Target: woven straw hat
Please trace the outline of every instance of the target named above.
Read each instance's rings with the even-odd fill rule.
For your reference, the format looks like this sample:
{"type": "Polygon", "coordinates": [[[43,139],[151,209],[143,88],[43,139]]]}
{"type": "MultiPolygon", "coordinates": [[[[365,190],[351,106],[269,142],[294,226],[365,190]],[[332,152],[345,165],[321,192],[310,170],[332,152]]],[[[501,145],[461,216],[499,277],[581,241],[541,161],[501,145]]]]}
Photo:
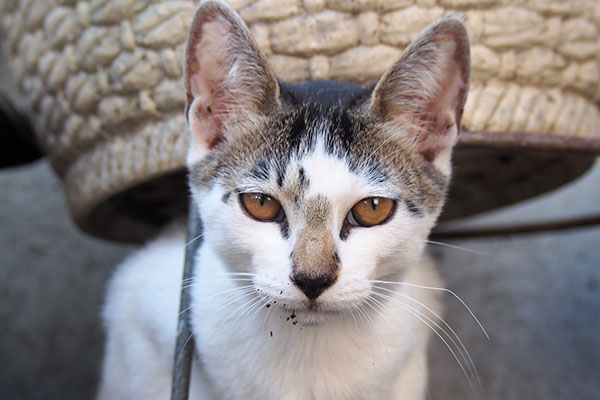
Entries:
{"type": "MultiPolygon", "coordinates": [[[[556,187],[583,173],[600,153],[600,40],[600,2],[593,0],[501,0],[232,0],[228,2],[239,11],[279,76],[285,80],[333,79],[365,83],[374,82],[424,26],[452,10],[464,14],[472,42],[472,83],[463,121],[465,128],[456,152],[454,184],[445,218],[453,218],[509,204],[556,187]]],[[[185,210],[187,202],[184,163],[187,145],[181,65],[187,30],[197,1],[116,0],[60,1],[15,0],[0,2],[0,36],[6,62],[24,102],[24,112],[31,117],[37,138],[64,183],[70,211],[81,229],[105,239],[140,242],[150,236],[171,217],[185,210]]]]}

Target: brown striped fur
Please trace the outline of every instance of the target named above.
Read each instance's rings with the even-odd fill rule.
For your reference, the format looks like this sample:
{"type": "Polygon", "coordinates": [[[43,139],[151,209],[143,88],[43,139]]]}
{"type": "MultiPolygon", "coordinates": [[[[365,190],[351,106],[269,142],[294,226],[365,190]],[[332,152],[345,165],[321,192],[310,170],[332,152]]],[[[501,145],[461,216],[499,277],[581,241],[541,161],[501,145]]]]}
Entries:
{"type": "Polygon", "coordinates": [[[292,261],[294,270],[305,275],[335,277],[339,268],[334,240],[336,234],[344,241],[351,231],[346,222],[339,233],[334,233],[327,199],[304,197],[310,183],[294,162],[312,153],[317,143],[323,143],[327,154],[344,161],[350,171],[390,189],[395,200],[416,219],[428,214],[434,221],[444,202],[450,175],[450,151],[460,131],[460,123],[469,81],[469,51],[467,35],[461,19],[450,16],[427,28],[386,72],[373,88],[332,82],[311,82],[301,85],[291,85],[278,81],[239,16],[221,3],[208,2],[202,5],[193,22],[186,52],[185,82],[187,93],[186,113],[192,132],[192,155],[190,163],[190,185],[199,193],[218,183],[224,190],[223,201],[229,203],[238,201],[234,195],[269,182],[269,195],[277,199],[284,209],[293,210],[281,225],[282,236],[293,241],[292,261]]]}

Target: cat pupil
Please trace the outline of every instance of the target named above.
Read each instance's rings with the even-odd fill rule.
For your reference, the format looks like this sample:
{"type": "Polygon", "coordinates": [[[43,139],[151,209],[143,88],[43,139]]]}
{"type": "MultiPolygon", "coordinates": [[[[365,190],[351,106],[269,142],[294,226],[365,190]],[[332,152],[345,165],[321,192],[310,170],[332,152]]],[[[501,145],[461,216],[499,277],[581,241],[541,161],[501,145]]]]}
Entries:
{"type": "Polygon", "coordinates": [[[371,206],[373,211],[377,211],[376,210],[379,204],[379,198],[371,198],[371,206]]]}
{"type": "Polygon", "coordinates": [[[256,198],[260,204],[261,207],[263,207],[266,201],[266,196],[262,194],[258,194],[257,193],[256,198]]]}

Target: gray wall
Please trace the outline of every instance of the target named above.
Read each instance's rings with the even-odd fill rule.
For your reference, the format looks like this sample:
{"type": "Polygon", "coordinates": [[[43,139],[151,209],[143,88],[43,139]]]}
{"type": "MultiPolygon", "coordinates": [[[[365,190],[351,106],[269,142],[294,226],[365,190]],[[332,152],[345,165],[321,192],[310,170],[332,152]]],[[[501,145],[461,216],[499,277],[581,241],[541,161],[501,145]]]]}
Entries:
{"type": "MultiPolygon", "coordinates": [[[[468,383],[457,364],[440,340],[434,339],[431,351],[432,378],[430,398],[435,399],[596,399],[600,396],[600,227],[565,232],[505,238],[453,241],[447,243],[466,248],[462,250],[435,245],[430,246],[448,286],[462,297],[482,321],[492,339],[488,341],[460,303],[449,296],[445,297],[447,320],[461,337],[476,363],[483,384],[477,396],[472,396],[468,383]]],[[[0,399],[91,399],[96,382],[102,349],[102,336],[98,319],[105,282],[114,266],[132,248],[98,241],[77,231],[68,217],[60,184],[45,163],[0,172],[0,399]]],[[[469,225],[572,216],[600,211],[600,169],[598,165],[584,178],[545,198],[471,221],[469,225]]]]}

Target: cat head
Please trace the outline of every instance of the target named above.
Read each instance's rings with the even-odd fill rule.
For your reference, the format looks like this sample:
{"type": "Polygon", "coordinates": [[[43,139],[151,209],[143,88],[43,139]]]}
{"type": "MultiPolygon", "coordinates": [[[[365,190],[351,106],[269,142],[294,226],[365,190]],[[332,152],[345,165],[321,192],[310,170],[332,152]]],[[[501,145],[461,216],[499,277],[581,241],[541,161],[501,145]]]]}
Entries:
{"type": "Polygon", "coordinates": [[[459,134],[470,74],[469,45],[464,23],[456,17],[445,17],[424,30],[371,89],[325,81],[296,86],[279,82],[239,15],[222,3],[206,2],[200,5],[193,20],[187,44],[185,65],[186,115],[192,136],[188,158],[191,190],[203,221],[205,245],[211,247],[229,270],[254,273],[254,283],[264,295],[293,310],[306,322],[317,322],[362,303],[370,292],[373,279],[400,278],[420,258],[429,233],[442,208],[450,176],[450,154],[459,134]]]}

